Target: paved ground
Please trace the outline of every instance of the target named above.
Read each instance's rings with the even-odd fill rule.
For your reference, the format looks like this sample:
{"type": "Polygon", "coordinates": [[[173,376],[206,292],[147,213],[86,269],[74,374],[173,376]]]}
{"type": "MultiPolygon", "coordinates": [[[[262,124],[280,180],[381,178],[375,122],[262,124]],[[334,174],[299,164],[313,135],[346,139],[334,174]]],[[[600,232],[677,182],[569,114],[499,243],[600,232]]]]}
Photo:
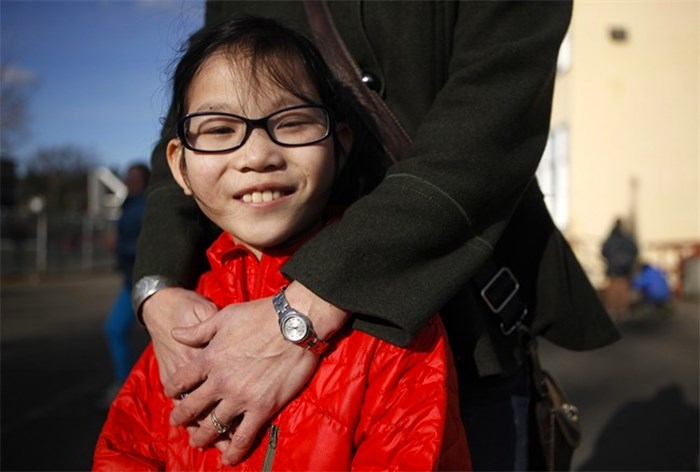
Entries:
{"type": "Polygon", "coordinates": [[[580,408],[584,440],[574,458],[574,470],[678,471],[698,470],[700,440],[699,383],[699,311],[697,302],[677,302],[670,315],[652,311],[638,310],[632,319],[617,322],[623,336],[618,343],[599,350],[583,353],[566,351],[551,345],[542,346],[543,366],[554,372],[575,404],[580,408]]]}
{"type": "MultiPolygon", "coordinates": [[[[111,381],[107,350],[101,328],[119,282],[113,274],[93,274],[89,276],[68,276],[39,283],[3,283],[0,302],[2,326],[1,431],[0,470],[90,470],[92,451],[106,412],[96,407],[102,391],[111,381]]],[[[624,340],[611,347],[588,353],[573,353],[548,345],[542,345],[543,365],[557,375],[571,397],[581,409],[585,438],[574,459],[575,470],[698,470],[699,419],[698,302],[684,302],[676,305],[670,318],[653,313],[640,313],[634,318],[620,323],[624,340]]],[[[134,340],[138,347],[145,342],[144,332],[137,330],[134,340]]]]}
{"type": "MultiPolygon", "coordinates": [[[[111,382],[109,358],[102,326],[119,285],[119,278],[111,274],[94,274],[87,277],[68,276],[36,285],[11,283],[2,285],[2,332],[2,384],[2,416],[0,470],[90,470],[92,451],[106,413],[97,407],[103,391],[111,382]]],[[[143,342],[145,334],[138,329],[135,341],[143,342]]]]}

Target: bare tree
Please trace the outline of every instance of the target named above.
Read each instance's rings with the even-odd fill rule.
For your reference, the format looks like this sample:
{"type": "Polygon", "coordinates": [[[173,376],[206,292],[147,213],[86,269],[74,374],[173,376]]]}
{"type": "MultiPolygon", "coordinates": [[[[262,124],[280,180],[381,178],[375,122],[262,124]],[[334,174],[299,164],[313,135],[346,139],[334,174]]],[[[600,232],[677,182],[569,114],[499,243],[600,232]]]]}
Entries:
{"type": "Polygon", "coordinates": [[[39,149],[27,160],[27,172],[24,178],[22,193],[26,196],[39,195],[45,195],[47,204],[47,211],[85,211],[87,204],[87,176],[89,172],[97,163],[96,155],[76,146],[70,145],[39,149]]]}
{"type": "Polygon", "coordinates": [[[11,155],[17,142],[26,137],[28,133],[29,107],[29,97],[37,82],[33,74],[22,67],[3,62],[0,67],[0,151],[4,156],[11,155]]]}
{"type": "Polygon", "coordinates": [[[97,160],[95,154],[88,151],[78,146],[69,144],[67,145],[43,148],[39,149],[33,154],[29,158],[27,162],[27,171],[37,174],[52,174],[67,175],[79,173],[86,173],[90,168],[95,166],[97,160]]]}

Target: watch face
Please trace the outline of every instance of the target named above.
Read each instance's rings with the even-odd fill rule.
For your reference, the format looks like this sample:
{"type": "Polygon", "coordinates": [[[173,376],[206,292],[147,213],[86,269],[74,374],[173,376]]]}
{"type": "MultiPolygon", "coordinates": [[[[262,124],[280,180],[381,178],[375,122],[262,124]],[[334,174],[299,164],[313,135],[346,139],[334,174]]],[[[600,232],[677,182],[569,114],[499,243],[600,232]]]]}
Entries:
{"type": "Polygon", "coordinates": [[[292,342],[298,342],[303,340],[307,335],[309,330],[307,324],[304,319],[299,316],[290,316],[283,321],[282,330],[285,337],[292,342]]]}

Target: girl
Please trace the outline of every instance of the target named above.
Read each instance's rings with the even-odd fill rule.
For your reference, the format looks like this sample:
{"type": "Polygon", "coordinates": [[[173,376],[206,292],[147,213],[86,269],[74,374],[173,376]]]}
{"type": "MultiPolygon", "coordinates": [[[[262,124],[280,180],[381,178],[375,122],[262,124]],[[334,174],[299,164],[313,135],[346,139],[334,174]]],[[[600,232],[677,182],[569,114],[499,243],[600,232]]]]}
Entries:
{"type": "MultiPolygon", "coordinates": [[[[200,278],[197,291],[220,306],[273,296],[283,338],[320,356],[318,369],[301,393],[275,416],[236,469],[241,470],[458,469],[470,469],[469,454],[459,415],[454,367],[443,326],[437,315],[408,348],[397,347],[358,331],[346,329],[325,340],[316,338],[311,321],[288,305],[283,289],[289,283],[279,269],[299,245],[338,215],[329,204],[333,192],[347,187],[356,153],[348,153],[362,131],[345,94],[308,40],[268,19],[248,18],[233,20],[199,36],[178,63],[173,80],[173,105],[177,121],[177,138],[169,141],[167,153],[172,175],[185,193],[193,196],[200,208],[223,232],[206,253],[212,269],[200,278]]],[[[94,470],[216,470],[226,468],[221,454],[235,431],[235,418],[225,418],[225,399],[213,406],[207,417],[193,419],[189,429],[214,428],[220,435],[215,447],[191,448],[188,429],[170,425],[171,400],[163,391],[153,347],[148,346],[112,406],[95,449],[94,470]]]]}

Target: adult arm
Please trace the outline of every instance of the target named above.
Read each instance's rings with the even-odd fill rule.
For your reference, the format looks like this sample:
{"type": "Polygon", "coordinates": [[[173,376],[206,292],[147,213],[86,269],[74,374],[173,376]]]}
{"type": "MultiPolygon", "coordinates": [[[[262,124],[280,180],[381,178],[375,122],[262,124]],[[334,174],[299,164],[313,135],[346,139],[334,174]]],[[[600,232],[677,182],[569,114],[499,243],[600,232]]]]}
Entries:
{"type": "MultiPolygon", "coordinates": [[[[528,185],[532,180],[547,139],[558,48],[568,26],[571,12],[570,2],[460,2],[451,39],[452,49],[446,78],[421,121],[414,122],[416,101],[410,99],[402,82],[410,81],[409,71],[386,75],[386,101],[415,138],[409,155],[389,170],[387,178],[370,194],[350,207],[339,224],[329,227],[302,248],[286,266],[286,273],[325,299],[352,312],[363,314],[354,320],[355,327],[399,344],[406,344],[431,314],[441,309],[489,255],[528,185]]],[[[403,50],[408,64],[420,71],[420,57],[410,50],[431,54],[425,45],[412,44],[413,37],[404,34],[401,41],[392,41],[392,49],[377,48],[378,61],[387,67],[402,67],[390,62],[403,50]]],[[[382,44],[378,39],[385,33],[370,18],[390,18],[392,2],[366,3],[366,34],[371,44],[382,44]]],[[[405,25],[404,12],[393,11],[398,25],[405,25]]],[[[410,10],[410,2],[403,7],[410,10]]]]}
{"type": "MultiPolygon", "coordinates": [[[[323,231],[296,254],[285,269],[288,275],[334,305],[362,315],[355,319],[354,326],[389,341],[405,345],[428,318],[441,308],[488,257],[533,176],[546,142],[558,48],[570,21],[571,2],[485,2],[405,3],[396,8],[395,2],[368,2],[363,5],[363,26],[380,64],[390,70],[408,62],[407,70],[386,74],[386,101],[415,139],[408,157],[389,170],[388,177],[369,195],[351,206],[340,223],[323,231]],[[421,57],[431,57],[432,46],[420,35],[402,35],[402,42],[381,37],[394,34],[390,23],[400,25],[425,19],[410,12],[430,4],[435,8],[454,8],[452,24],[443,25],[449,59],[440,82],[423,85],[403,86],[409,80],[411,68],[420,70],[421,57]],[[418,87],[435,89],[428,93],[418,87]]],[[[136,270],[137,274],[175,274],[191,283],[202,260],[203,248],[209,240],[203,217],[175,186],[162,159],[153,156],[154,173],[136,270]]],[[[207,21],[214,23],[242,4],[209,3],[207,21]]],[[[432,59],[431,68],[439,67],[439,59],[432,59]]],[[[340,33],[349,28],[339,21],[340,33]]]]}

